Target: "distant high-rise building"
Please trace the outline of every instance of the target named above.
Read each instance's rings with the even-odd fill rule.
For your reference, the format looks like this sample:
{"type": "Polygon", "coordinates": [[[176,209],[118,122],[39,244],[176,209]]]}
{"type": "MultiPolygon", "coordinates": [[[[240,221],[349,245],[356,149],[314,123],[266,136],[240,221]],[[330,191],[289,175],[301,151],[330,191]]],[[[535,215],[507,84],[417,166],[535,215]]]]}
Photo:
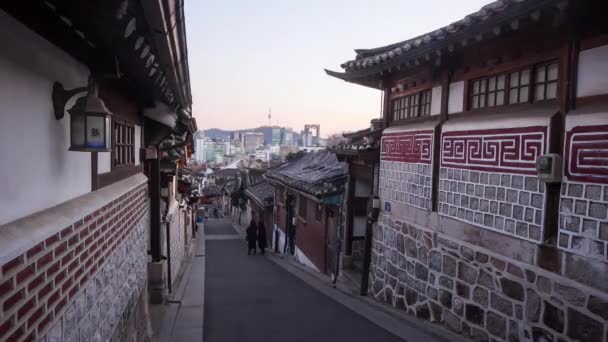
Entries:
{"type": "Polygon", "coordinates": [[[271,144],[272,146],[276,146],[280,145],[281,141],[281,128],[277,126],[273,126],[272,128],[271,139],[271,144]]]}
{"type": "Polygon", "coordinates": [[[306,147],[307,146],[318,146],[319,142],[320,134],[320,125],[318,124],[306,124],[303,131],[302,132],[302,145],[306,147]],[[315,129],[316,130],[314,136],[313,133],[313,129],[315,129]]]}
{"type": "Polygon", "coordinates": [[[203,163],[206,161],[205,158],[205,141],[204,132],[200,130],[199,130],[193,136],[195,144],[195,160],[199,163],[203,163]]]}
{"type": "Polygon", "coordinates": [[[255,153],[257,147],[259,146],[263,146],[264,144],[264,135],[263,133],[255,132],[248,132],[244,134],[243,138],[244,137],[243,141],[244,149],[245,153],[255,153]]]}

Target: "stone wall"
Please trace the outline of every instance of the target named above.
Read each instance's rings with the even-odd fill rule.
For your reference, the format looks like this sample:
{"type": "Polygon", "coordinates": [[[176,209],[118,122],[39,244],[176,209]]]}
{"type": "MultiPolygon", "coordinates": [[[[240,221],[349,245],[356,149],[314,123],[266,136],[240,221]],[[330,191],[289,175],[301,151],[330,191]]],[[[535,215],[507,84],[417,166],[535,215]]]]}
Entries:
{"type": "Polygon", "coordinates": [[[375,231],[370,272],[371,294],[377,299],[420,318],[443,324],[451,329],[477,341],[502,340],[512,341],[538,339],[544,336],[550,341],[562,340],[605,341],[608,327],[608,296],[604,293],[548,271],[510,259],[479,247],[462,242],[424,227],[415,226],[382,213],[375,231]]]}
{"type": "Polygon", "coordinates": [[[539,182],[535,176],[531,176],[503,173],[497,173],[449,168],[441,168],[440,172],[439,195],[439,210],[442,215],[447,216],[485,228],[495,230],[510,235],[538,242],[542,241],[542,231],[544,217],[543,212],[545,204],[545,185],[539,182]]]}
{"type": "MultiPolygon", "coordinates": [[[[168,216],[168,222],[170,230],[171,266],[172,286],[179,279],[181,268],[184,260],[187,256],[189,252],[191,244],[190,243],[192,238],[191,217],[187,211],[182,209],[181,210],[175,201],[168,216]]],[[[164,233],[166,234],[166,227],[162,227],[165,229],[164,233]]],[[[165,241],[168,239],[165,236],[165,241]]]]}
{"type": "MultiPolygon", "coordinates": [[[[123,333],[122,323],[146,286],[147,236],[149,220],[146,177],[139,174],[102,189],[2,227],[1,245],[13,241],[11,247],[3,247],[1,257],[8,261],[2,263],[2,274],[0,280],[0,340],[33,340],[46,339],[50,341],[104,341],[123,333]],[[27,238],[18,239],[23,232],[27,232],[27,238]]],[[[147,317],[141,317],[141,324],[147,324],[147,317]]],[[[147,329],[140,329],[144,340],[147,329]]]]}

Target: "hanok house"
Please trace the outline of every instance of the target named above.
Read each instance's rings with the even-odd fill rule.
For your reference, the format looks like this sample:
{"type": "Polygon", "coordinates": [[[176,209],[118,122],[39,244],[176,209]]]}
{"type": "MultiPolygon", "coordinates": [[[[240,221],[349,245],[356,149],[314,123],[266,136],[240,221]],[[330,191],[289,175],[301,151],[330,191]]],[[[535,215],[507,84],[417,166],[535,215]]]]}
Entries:
{"type": "Polygon", "coordinates": [[[608,48],[607,3],[603,1],[524,1],[495,1],[463,19],[418,37],[378,48],[356,50],[357,58],[342,65],[344,72],[327,72],[335,77],[383,91],[383,124],[378,194],[382,202],[379,222],[373,233],[372,265],[369,273],[372,295],[380,301],[478,340],[554,340],[606,341],[608,313],[608,48]]]}
{"type": "Polygon", "coordinates": [[[321,151],[314,153],[305,153],[297,159],[289,161],[269,171],[265,176],[276,189],[275,193],[276,213],[276,228],[273,235],[273,243],[278,244],[278,249],[284,253],[288,251],[301,263],[321,272],[335,275],[338,260],[337,253],[340,249],[338,243],[340,234],[339,227],[343,224],[343,220],[339,219],[341,204],[343,200],[344,188],[348,175],[348,169],[346,164],[338,161],[335,155],[326,151],[321,151]]]}
{"type": "Polygon", "coordinates": [[[344,133],[345,142],[332,147],[331,151],[336,154],[338,159],[348,164],[349,176],[345,191],[345,199],[343,203],[343,211],[345,219],[345,228],[342,237],[344,244],[341,263],[344,279],[348,280],[356,286],[361,294],[366,295],[368,287],[368,277],[371,258],[372,238],[372,225],[374,221],[371,204],[373,198],[376,176],[379,171],[380,145],[380,139],[382,135],[382,121],[378,119],[373,119],[369,128],[349,133],[344,133]]]}
{"type": "Polygon", "coordinates": [[[145,177],[141,166],[158,161],[154,147],[168,134],[158,127],[173,126],[167,131],[178,130],[189,120],[190,100],[183,18],[183,3],[116,1],[95,2],[69,1],[4,1],[0,6],[0,37],[5,47],[0,53],[0,107],[3,113],[0,128],[1,185],[0,210],[0,341],[62,340],[146,340],[148,336],[148,250],[152,252],[152,260],[161,264],[158,229],[151,228],[160,220],[154,182],[160,178],[152,172],[145,177]],[[145,114],[153,107],[155,119],[166,124],[153,125],[145,114]],[[156,144],[148,143],[156,136],[160,136],[156,144]],[[153,147],[141,155],[141,147],[153,147]]]}

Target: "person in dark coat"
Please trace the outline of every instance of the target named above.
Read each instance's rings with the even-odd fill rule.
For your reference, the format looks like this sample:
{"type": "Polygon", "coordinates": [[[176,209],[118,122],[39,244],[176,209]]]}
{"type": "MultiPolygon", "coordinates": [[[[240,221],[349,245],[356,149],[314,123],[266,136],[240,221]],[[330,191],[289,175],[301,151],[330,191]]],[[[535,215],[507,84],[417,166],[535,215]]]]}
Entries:
{"type": "Polygon", "coordinates": [[[264,254],[267,242],[266,239],[266,229],[263,222],[261,221],[258,227],[257,237],[258,245],[259,248],[262,254],[264,254]]]}
{"type": "Polygon", "coordinates": [[[248,242],[248,255],[251,255],[252,250],[254,255],[256,254],[256,250],[257,230],[258,228],[256,224],[254,219],[252,219],[250,224],[249,226],[246,230],[246,239],[248,242]]]}

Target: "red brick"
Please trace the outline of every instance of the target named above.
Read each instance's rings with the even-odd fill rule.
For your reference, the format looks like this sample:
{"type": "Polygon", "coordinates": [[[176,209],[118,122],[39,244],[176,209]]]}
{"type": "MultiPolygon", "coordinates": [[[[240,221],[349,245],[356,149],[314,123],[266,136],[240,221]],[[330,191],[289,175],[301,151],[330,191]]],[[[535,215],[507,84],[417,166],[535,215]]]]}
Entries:
{"type": "Polygon", "coordinates": [[[36,298],[34,297],[28,301],[19,308],[17,312],[17,319],[20,320],[29,312],[35,307],[36,302],[36,298]]]}
{"type": "Polygon", "coordinates": [[[17,285],[28,279],[34,275],[35,274],[36,266],[35,264],[31,264],[22,270],[17,273],[16,279],[17,285]]]}
{"type": "Polygon", "coordinates": [[[78,235],[81,238],[79,239],[84,239],[89,233],[90,231],[95,230],[90,228],[92,227],[86,227],[80,231],[78,235]]]}
{"type": "Polygon", "coordinates": [[[93,230],[97,229],[98,223],[96,222],[92,222],[89,226],[89,228],[88,226],[89,230],[93,230]]]}
{"type": "Polygon", "coordinates": [[[90,244],[93,240],[93,236],[89,236],[85,241],[85,245],[87,246],[91,245],[90,244]]]}
{"type": "Polygon", "coordinates": [[[93,262],[94,261],[93,258],[89,258],[85,263],[85,268],[89,268],[93,262]]]}
{"type": "Polygon", "coordinates": [[[42,273],[28,284],[28,293],[32,293],[30,292],[35,289],[41,285],[45,280],[45,275],[46,274],[42,273]]]}
{"type": "Polygon", "coordinates": [[[62,261],[57,261],[47,269],[46,273],[47,277],[50,277],[56,273],[60,270],[61,262],[62,261]]]}
{"type": "Polygon", "coordinates": [[[24,289],[22,289],[17,292],[8,298],[6,300],[3,305],[3,309],[5,313],[6,312],[13,308],[16,305],[25,298],[25,293],[24,289]]]}
{"type": "Polygon", "coordinates": [[[0,324],[0,340],[3,341],[5,341],[3,339],[14,326],[14,318],[12,317],[8,319],[7,318],[5,322],[0,324]]]}
{"type": "Polygon", "coordinates": [[[48,299],[47,302],[47,306],[48,308],[52,307],[52,306],[60,297],[60,290],[56,290],[48,299]]]}
{"type": "Polygon", "coordinates": [[[42,317],[45,313],[45,309],[44,305],[42,305],[29,317],[27,321],[27,325],[28,329],[32,328],[37,321],[42,318],[42,317]]]}
{"type": "Polygon", "coordinates": [[[80,261],[82,262],[86,260],[89,255],[90,248],[84,251],[83,252],[80,256],[80,261]]]}
{"type": "Polygon", "coordinates": [[[64,267],[73,259],[74,255],[74,251],[69,251],[61,260],[61,265],[64,267]]]}
{"type": "Polygon", "coordinates": [[[74,234],[68,241],[68,243],[69,247],[73,247],[75,244],[79,242],[79,238],[78,234],[74,234]]]}
{"type": "Polygon", "coordinates": [[[32,258],[33,257],[42,251],[44,247],[44,242],[42,242],[29,249],[26,254],[28,259],[32,258]]]}
{"type": "Polygon", "coordinates": [[[22,342],[31,342],[35,341],[36,337],[36,331],[32,331],[22,342]]]}
{"type": "Polygon", "coordinates": [[[18,328],[8,337],[7,341],[16,341],[23,337],[25,333],[25,324],[18,328]]]}
{"type": "Polygon", "coordinates": [[[46,327],[51,321],[53,317],[53,313],[51,312],[49,312],[38,325],[37,330],[38,334],[40,334],[46,327]]]}
{"type": "Polygon", "coordinates": [[[55,316],[58,316],[62,309],[66,306],[68,298],[69,297],[64,297],[59,301],[54,309],[55,316]]]}
{"type": "Polygon", "coordinates": [[[83,250],[85,246],[85,242],[83,242],[77,246],[76,247],[74,250],[75,255],[77,255],[83,250]]]}
{"type": "Polygon", "coordinates": [[[0,299],[12,290],[14,289],[14,285],[13,278],[6,280],[4,283],[0,284],[0,299]]]}
{"type": "Polygon", "coordinates": [[[79,283],[80,287],[83,287],[85,283],[89,280],[89,278],[88,274],[85,274],[82,278],[79,283]]]}
{"type": "Polygon", "coordinates": [[[92,220],[92,216],[91,215],[87,215],[86,217],[85,215],[84,222],[85,223],[87,223],[91,221],[92,220]]]}
{"type": "Polygon", "coordinates": [[[68,272],[69,274],[76,270],[80,263],[80,261],[78,260],[74,260],[68,267],[68,272]]]}
{"type": "Polygon", "coordinates": [[[10,271],[23,264],[24,262],[24,256],[22,255],[15,258],[2,266],[2,271],[5,275],[10,272],[10,271]]]}
{"type": "Polygon", "coordinates": [[[83,224],[83,220],[80,220],[76,221],[73,225],[74,229],[76,229],[80,228],[83,224]]]}
{"type": "Polygon", "coordinates": [[[48,264],[53,261],[53,253],[52,251],[41,257],[37,262],[37,266],[38,270],[40,270],[48,264]]]}
{"type": "Polygon", "coordinates": [[[92,277],[95,273],[97,270],[97,264],[93,264],[93,265],[89,271],[89,276],[92,277]]]}
{"type": "Polygon", "coordinates": [[[58,239],[60,238],[59,233],[56,234],[50,237],[45,240],[45,246],[48,247],[60,240],[58,239]]]}
{"type": "Polygon", "coordinates": [[[74,227],[70,226],[65,228],[61,231],[61,239],[64,239],[68,236],[73,232],[73,228],[74,227]]]}
{"type": "Polygon", "coordinates": [[[52,281],[50,281],[43,287],[38,291],[38,301],[41,301],[45,297],[53,290],[52,281]]]}
{"type": "Polygon", "coordinates": [[[61,288],[63,294],[67,293],[72,284],[73,277],[69,277],[63,284],[61,288]]]}
{"type": "Polygon", "coordinates": [[[67,273],[65,269],[61,271],[55,276],[54,282],[55,280],[55,286],[58,286],[66,277],[67,273]]]}
{"type": "Polygon", "coordinates": [[[71,289],[70,289],[69,293],[69,297],[70,299],[74,298],[79,289],[79,284],[75,284],[73,288],[71,289]]]}
{"type": "Polygon", "coordinates": [[[60,244],[60,245],[56,247],[54,251],[55,255],[55,257],[61,256],[67,249],[67,242],[65,241],[60,244]]]}

